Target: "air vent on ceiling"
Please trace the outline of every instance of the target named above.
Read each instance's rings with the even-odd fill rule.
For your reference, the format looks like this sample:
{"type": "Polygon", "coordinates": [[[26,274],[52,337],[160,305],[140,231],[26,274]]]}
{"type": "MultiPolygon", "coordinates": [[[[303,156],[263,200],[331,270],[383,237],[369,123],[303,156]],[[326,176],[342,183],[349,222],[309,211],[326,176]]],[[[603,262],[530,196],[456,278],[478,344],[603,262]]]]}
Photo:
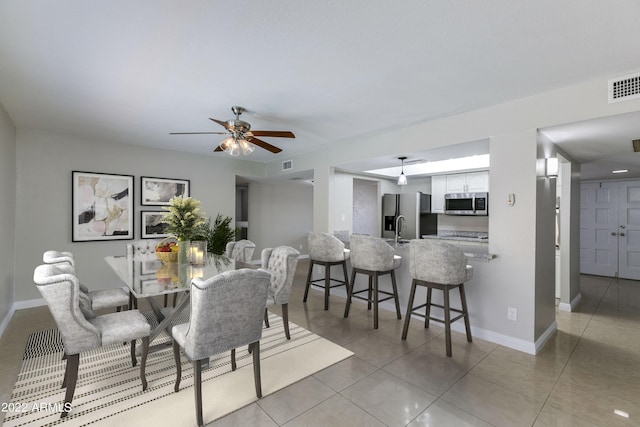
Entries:
{"type": "Polygon", "coordinates": [[[640,72],[635,74],[614,79],[610,79],[608,83],[608,93],[609,103],[632,99],[636,98],[640,98],[640,72]]]}
{"type": "Polygon", "coordinates": [[[282,171],[286,171],[291,169],[293,168],[292,161],[293,160],[287,160],[282,162],[282,171]]]}

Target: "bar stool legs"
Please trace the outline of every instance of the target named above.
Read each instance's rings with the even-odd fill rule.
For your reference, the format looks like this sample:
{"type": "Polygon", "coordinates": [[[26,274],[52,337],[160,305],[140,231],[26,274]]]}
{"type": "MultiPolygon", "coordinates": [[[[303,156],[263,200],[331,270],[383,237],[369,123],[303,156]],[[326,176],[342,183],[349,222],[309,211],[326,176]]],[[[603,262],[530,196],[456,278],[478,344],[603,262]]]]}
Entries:
{"type": "Polygon", "coordinates": [[[445,329],[446,351],[447,357],[452,357],[451,330],[451,323],[462,318],[464,319],[467,341],[472,343],[472,338],[464,288],[464,283],[457,285],[446,285],[422,281],[413,279],[406,313],[402,336],[403,341],[407,337],[411,314],[425,318],[425,328],[429,328],[429,321],[433,320],[444,324],[445,329]],[[427,289],[426,303],[414,307],[415,290],[417,286],[425,286],[427,289]],[[449,291],[453,288],[459,288],[462,309],[451,308],[449,291]],[[432,289],[438,289],[443,291],[443,304],[441,305],[432,303],[432,289]],[[431,306],[443,309],[444,315],[444,319],[437,318],[431,316],[431,306]],[[424,307],[425,309],[424,315],[416,311],[424,307]],[[452,319],[451,316],[452,311],[460,314],[452,319]]]}
{"type": "Polygon", "coordinates": [[[373,305],[374,315],[374,329],[378,329],[378,307],[379,303],[393,298],[395,303],[397,318],[402,319],[401,315],[395,274],[395,270],[381,272],[352,268],[351,280],[347,289],[348,295],[344,314],[344,318],[348,318],[352,298],[356,298],[367,301],[368,311],[373,305]],[[379,276],[390,273],[393,291],[392,293],[379,290],[378,281],[379,276]],[[368,288],[355,292],[353,291],[355,283],[356,272],[368,275],[368,288]],[[367,298],[357,294],[367,292],[367,298]],[[388,295],[381,299],[379,298],[379,294],[388,295]]]}
{"type": "Polygon", "coordinates": [[[330,289],[339,286],[344,286],[348,289],[348,276],[346,264],[346,260],[331,262],[326,262],[311,260],[310,261],[303,302],[307,301],[308,294],[310,286],[323,286],[324,288],[324,310],[328,310],[329,302],[330,289]],[[331,277],[331,266],[335,265],[342,265],[344,280],[339,280],[331,277]],[[313,280],[311,280],[314,265],[319,265],[324,266],[324,278],[313,280]],[[319,284],[319,282],[324,282],[323,285],[319,284]],[[332,281],[336,283],[332,285],[332,281]]]}

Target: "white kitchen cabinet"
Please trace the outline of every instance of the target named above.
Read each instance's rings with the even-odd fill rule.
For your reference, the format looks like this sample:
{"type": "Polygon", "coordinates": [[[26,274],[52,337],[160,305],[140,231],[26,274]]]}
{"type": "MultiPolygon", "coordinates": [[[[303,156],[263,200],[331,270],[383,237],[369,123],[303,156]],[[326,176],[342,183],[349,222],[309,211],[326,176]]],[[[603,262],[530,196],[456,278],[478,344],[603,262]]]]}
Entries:
{"type": "Polygon", "coordinates": [[[445,193],[483,192],[489,192],[489,171],[482,171],[480,172],[475,172],[456,174],[446,175],[446,188],[445,193]]]}
{"type": "Polygon", "coordinates": [[[431,181],[432,189],[431,187],[432,203],[432,213],[444,213],[444,196],[446,192],[446,175],[437,175],[431,177],[431,181]]]}

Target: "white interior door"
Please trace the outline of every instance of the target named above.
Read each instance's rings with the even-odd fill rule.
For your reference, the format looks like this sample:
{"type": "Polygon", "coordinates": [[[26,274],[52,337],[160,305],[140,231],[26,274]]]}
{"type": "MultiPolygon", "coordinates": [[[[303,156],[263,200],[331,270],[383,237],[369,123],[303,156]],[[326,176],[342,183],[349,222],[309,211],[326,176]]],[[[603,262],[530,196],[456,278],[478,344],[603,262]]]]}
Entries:
{"type": "Polygon", "coordinates": [[[640,182],[636,181],[620,181],[619,200],[619,278],[640,280],[640,182]]]}
{"type": "Polygon", "coordinates": [[[580,234],[580,273],[614,277],[618,271],[618,183],[581,183],[580,234]]]}

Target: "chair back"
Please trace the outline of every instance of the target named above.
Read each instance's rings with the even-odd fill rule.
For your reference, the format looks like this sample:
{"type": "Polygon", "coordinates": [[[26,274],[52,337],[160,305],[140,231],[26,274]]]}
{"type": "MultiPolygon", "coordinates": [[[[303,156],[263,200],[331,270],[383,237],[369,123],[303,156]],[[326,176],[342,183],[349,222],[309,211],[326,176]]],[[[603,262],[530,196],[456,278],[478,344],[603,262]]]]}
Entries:
{"type": "Polygon", "coordinates": [[[262,327],[271,275],[265,270],[241,269],[224,272],[207,279],[193,279],[191,289],[191,310],[189,326],[185,335],[184,351],[191,360],[199,360],[226,351],[259,341],[262,335],[262,327]]]}
{"type": "Polygon", "coordinates": [[[226,246],[225,252],[225,256],[241,262],[248,263],[252,260],[253,254],[256,246],[253,242],[243,239],[236,242],[228,242],[226,246]]]}
{"type": "Polygon", "coordinates": [[[345,260],[345,244],[333,235],[325,232],[309,232],[307,237],[308,241],[308,246],[309,256],[312,260],[324,262],[335,262],[345,260]]]}
{"type": "Polygon", "coordinates": [[[132,241],[126,244],[126,255],[129,257],[137,255],[154,254],[156,247],[160,241],[155,239],[141,239],[143,240],[132,241]]]}
{"type": "Polygon", "coordinates": [[[455,246],[450,244],[429,239],[418,239],[410,241],[410,271],[413,278],[424,281],[441,284],[450,285],[458,285],[469,279],[468,274],[467,259],[462,250],[455,246]]]}
{"type": "Polygon", "coordinates": [[[74,255],[70,252],[66,251],[48,250],[43,253],[43,262],[46,264],[54,264],[64,262],[70,265],[75,267],[74,255]]]}
{"type": "Polygon", "coordinates": [[[261,256],[261,267],[269,271],[272,275],[270,285],[268,303],[273,304],[283,304],[288,303],[291,291],[292,284],[296,269],[300,253],[292,247],[286,246],[281,246],[274,248],[267,248],[262,251],[261,256]]]}
{"type": "Polygon", "coordinates": [[[98,347],[102,343],[98,329],[87,320],[80,309],[80,294],[79,283],[76,277],[55,265],[44,264],[37,267],[34,271],[34,282],[45,300],[61,334],[66,354],[77,354],[83,351],[98,347]]]}
{"type": "Polygon", "coordinates": [[[395,249],[387,243],[381,238],[364,235],[357,235],[353,234],[350,239],[351,259],[351,263],[352,267],[371,271],[388,271],[394,269],[394,263],[395,249]]]}

